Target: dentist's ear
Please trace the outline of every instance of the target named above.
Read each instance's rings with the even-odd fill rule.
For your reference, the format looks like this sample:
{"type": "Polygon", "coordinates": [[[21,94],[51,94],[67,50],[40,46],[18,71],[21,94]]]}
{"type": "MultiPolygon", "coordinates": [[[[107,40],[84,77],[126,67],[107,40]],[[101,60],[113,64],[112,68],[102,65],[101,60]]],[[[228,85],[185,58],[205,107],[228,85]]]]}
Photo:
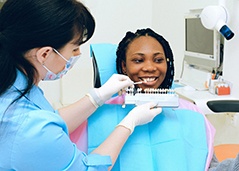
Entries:
{"type": "Polygon", "coordinates": [[[44,64],[44,63],[51,54],[53,51],[52,47],[47,47],[49,46],[40,48],[36,51],[36,55],[37,59],[40,63],[44,64]]]}

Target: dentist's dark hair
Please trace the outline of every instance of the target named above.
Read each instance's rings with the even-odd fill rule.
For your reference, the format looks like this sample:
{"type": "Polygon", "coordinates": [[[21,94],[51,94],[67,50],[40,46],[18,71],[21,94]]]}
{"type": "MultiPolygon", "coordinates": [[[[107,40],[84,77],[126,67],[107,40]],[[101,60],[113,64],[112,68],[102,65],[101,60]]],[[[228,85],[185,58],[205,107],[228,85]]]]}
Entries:
{"type": "Polygon", "coordinates": [[[164,38],[164,37],[158,34],[151,29],[149,28],[145,28],[147,29],[138,29],[135,33],[131,32],[130,31],[126,33],[125,37],[122,39],[118,46],[116,53],[117,58],[116,59],[116,68],[118,73],[120,74],[124,74],[122,70],[122,64],[121,66],[122,61],[126,62],[126,53],[130,44],[131,43],[136,39],[142,36],[150,36],[156,39],[162,46],[164,50],[167,62],[167,69],[166,76],[159,88],[171,88],[173,80],[174,74],[174,63],[173,54],[171,48],[169,44],[164,38]]]}
{"type": "Polygon", "coordinates": [[[0,75],[0,95],[2,95],[7,89],[11,87],[16,79],[16,75],[17,69],[27,76],[27,84],[20,94],[18,98],[19,99],[31,89],[35,82],[35,79],[38,75],[37,71],[34,67],[24,56],[26,52],[34,48],[38,48],[46,46],[50,46],[59,49],[61,48],[73,39],[77,39],[76,44],[79,45],[89,40],[93,35],[95,27],[95,22],[93,17],[89,11],[81,2],[74,0],[7,0],[3,6],[0,13],[0,66],[1,70],[0,75]]]}

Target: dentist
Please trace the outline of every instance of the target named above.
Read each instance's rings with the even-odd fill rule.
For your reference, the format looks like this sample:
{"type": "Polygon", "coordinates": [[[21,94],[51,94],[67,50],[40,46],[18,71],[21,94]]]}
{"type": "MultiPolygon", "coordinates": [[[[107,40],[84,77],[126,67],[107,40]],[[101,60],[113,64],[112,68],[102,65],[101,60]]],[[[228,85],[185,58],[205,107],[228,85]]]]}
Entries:
{"type": "Polygon", "coordinates": [[[58,110],[54,110],[44,96],[43,92],[38,85],[41,80],[55,80],[61,78],[72,67],[79,57],[80,53],[79,46],[89,40],[94,33],[95,23],[94,19],[86,7],[81,3],[75,0],[23,0],[19,1],[15,0],[7,0],[3,6],[0,13],[0,66],[1,70],[0,77],[0,154],[0,171],[12,170],[21,171],[41,171],[45,170],[56,171],[77,170],[81,171],[108,170],[112,167],[122,147],[136,126],[151,122],[155,116],[161,112],[161,108],[149,109],[156,104],[150,103],[136,107],[122,120],[108,138],[97,148],[92,153],[88,155],[77,149],[76,145],[71,142],[68,134],[72,132],[83,122],[102,104],[121,89],[132,85],[133,83],[127,76],[116,74],[111,77],[102,87],[92,90],[83,98],[71,105],[58,110]]]}

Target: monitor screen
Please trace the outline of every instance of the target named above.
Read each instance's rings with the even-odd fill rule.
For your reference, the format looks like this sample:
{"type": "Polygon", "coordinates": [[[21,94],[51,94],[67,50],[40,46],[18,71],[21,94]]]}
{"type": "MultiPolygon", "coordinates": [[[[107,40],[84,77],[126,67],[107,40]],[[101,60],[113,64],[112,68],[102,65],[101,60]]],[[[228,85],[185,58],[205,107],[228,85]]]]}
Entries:
{"type": "Polygon", "coordinates": [[[215,30],[211,30],[207,29],[203,26],[201,22],[200,15],[198,14],[190,14],[186,16],[185,17],[185,44],[184,55],[184,59],[189,65],[193,65],[196,67],[202,68],[211,71],[214,69],[218,68],[220,64],[220,51],[221,37],[220,33],[215,30]]]}
{"type": "Polygon", "coordinates": [[[186,51],[211,55],[213,56],[213,44],[214,46],[213,37],[213,30],[209,30],[205,28],[202,24],[200,19],[198,18],[187,18],[185,22],[185,29],[186,33],[185,37],[186,41],[185,40],[186,46],[186,51]]]}

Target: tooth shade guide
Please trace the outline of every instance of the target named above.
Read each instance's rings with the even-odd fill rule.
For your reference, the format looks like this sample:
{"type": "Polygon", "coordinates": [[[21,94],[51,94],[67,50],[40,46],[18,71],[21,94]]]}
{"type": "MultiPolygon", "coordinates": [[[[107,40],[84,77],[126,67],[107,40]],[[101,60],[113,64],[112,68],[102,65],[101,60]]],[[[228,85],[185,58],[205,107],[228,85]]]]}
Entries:
{"type": "MultiPolygon", "coordinates": [[[[147,94],[173,94],[176,92],[172,89],[161,89],[147,88],[148,89],[144,89],[144,93],[147,94]]],[[[133,94],[134,92],[139,93],[143,93],[143,89],[141,88],[137,88],[135,92],[135,88],[127,88],[126,90],[126,94],[133,94]]]]}
{"type": "Polygon", "coordinates": [[[125,99],[125,103],[123,104],[133,104],[138,105],[153,101],[153,102],[157,103],[157,106],[166,107],[178,107],[179,103],[179,98],[178,96],[173,89],[152,89],[154,88],[145,89],[143,92],[141,87],[136,89],[134,88],[128,88],[126,91],[125,99]]]}

